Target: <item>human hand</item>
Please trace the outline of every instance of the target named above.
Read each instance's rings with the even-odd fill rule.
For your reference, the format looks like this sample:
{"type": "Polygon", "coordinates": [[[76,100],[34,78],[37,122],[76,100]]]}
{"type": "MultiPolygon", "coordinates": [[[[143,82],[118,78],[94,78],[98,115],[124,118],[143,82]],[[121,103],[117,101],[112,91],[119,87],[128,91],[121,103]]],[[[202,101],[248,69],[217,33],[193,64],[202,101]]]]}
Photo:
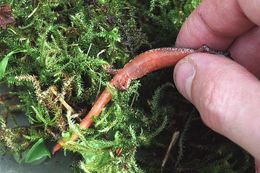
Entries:
{"type": "Polygon", "coordinates": [[[191,47],[195,48],[199,47],[203,44],[207,44],[209,47],[222,50],[229,50],[234,61],[219,55],[205,54],[201,53],[193,54],[188,56],[177,64],[174,71],[174,80],[178,89],[187,99],[193,103],[200,113],[205,124],[215,131],[225,136],[245,149],[256,159],[256,170],[260,173],[260,84],[259,80],[260,74],[260,12],[259,8],[260,4],[260,0],[253,0],[249,1],[239,0],[204,0],[200,5],[189,17],[182,27],[178,36],[176,43],[176,47],[191,47]]]}

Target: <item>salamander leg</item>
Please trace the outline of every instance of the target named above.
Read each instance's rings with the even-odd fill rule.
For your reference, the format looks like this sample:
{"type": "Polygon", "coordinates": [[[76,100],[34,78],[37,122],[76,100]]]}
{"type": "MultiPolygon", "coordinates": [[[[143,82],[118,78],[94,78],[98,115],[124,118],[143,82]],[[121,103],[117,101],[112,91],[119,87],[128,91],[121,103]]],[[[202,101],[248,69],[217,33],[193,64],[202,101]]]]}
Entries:
{"type": "Polygon", "coordinates": [[[106,65],[108,66],[104,66],[104,70],[109,74],[113,76],[117,74],[120,70],[121,69],[115,69],[110,65],[106,65]]]}
{"type": "Polygon", "coordinates": [[[123,91],[128,89],[130,85],[131,81],[131,79],[127,78],[126,79],[119,82],[118,88],[119,90],[123,90],[123,91]]]}
{"type": "Polygon", "coordinates": [[[121,74],[118,73],[113,79],[112,82],[111,82],[114,87],[121,91],[127,90],[129,87],[131,82],[131,78],[130,80],[129,76],[121,74]]]}

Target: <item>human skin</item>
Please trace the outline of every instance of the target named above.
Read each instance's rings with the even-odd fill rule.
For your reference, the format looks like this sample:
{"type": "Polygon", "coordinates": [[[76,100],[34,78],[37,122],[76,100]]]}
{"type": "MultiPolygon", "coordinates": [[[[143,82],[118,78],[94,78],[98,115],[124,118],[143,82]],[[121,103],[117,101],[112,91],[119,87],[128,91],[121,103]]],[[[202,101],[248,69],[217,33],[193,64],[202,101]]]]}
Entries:
{"type": "Polygon", "coordinates": [[[225,136],[249,152],[256,159],[256,171],[260,173],[260,89],[260,84],[259,80],[260,74],[260,12],[259,8],[260,4],[260,0],[252,0],[248,1],[242,0],[203,0],[199,6],[188,18],[181,29],[176,42],[176,47],[187,47],[196,48],[203,44],[207,44],[208,46],[216,49],[229,50],[233,59],[231,60],[219,55],[206,54],[200,53],[192,54],[177,63],[174,72],[174,80],[178,89],[187,99],[193,103],[200,113],[202,119],[206,125],[215,131],[225,136]]]}

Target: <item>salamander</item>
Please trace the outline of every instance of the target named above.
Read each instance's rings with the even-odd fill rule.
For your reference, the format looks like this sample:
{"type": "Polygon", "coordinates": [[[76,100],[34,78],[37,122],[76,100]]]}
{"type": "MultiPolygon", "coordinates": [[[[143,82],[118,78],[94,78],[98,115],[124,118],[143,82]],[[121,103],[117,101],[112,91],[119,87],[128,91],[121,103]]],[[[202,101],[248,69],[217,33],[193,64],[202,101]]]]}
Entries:
{"type": "MultiPolygon", "coordinates": [[[[140,54],[133,59],[129,62],[121,69],[117,73],[110,82],[110,85],[114,87],[119,90],[127,90],[132,80],[139,79],[147,74],[163,68],[174,66],[177,62],[188,55],[195,53],[202,52],[210,53],[215,54],[222,54],[226,55],[226,51],[220,51],[214,50],[205,45],[204,45],[198,49],[184,48],[162,48],[152,49],[140,54]]],[[[93,117],[97,117],[101,112],[105,106],[112,98],[112,96],[107,87],[98,98],[94,104],[91,109],[82,121],[81,120],[80,127],[83,128],[89,128],[93,123],[93,117]]],[[[54,154],[62,148],[62,145],[67,142],[61,139],[56,145],[53,149],[52,153],[54,154]]],[[[72,134],[71,140],[77,140],[78,136],[76,134],[72,134]]]]}

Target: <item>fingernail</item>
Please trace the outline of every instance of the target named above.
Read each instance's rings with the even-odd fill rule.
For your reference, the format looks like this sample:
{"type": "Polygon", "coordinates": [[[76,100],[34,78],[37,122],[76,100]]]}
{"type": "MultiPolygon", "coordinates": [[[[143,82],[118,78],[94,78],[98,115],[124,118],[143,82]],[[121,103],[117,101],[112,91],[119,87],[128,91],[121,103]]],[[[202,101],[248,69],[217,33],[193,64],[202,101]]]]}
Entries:
{"type": "Polygon", "coordinates": [[[178,64],[175,68],[174,78],[176,85],[178,89],[183,95],[185,98],[191,101],[191,91],[192,83],[196,73],[195,67],[193,61],[189,59],[187,59],[178,64]]]}

